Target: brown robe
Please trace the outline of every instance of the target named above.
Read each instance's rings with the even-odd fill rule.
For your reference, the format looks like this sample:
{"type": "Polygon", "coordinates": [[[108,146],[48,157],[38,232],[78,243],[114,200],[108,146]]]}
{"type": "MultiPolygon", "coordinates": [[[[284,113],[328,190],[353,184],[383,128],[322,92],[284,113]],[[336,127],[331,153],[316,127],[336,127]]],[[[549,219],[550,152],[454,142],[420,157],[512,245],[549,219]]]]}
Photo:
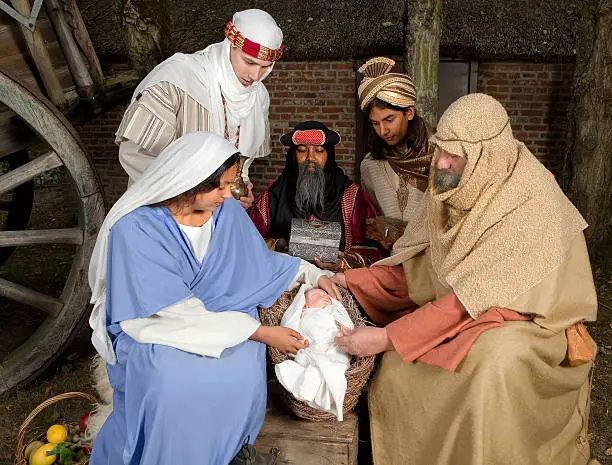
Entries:
{"type": "MultiPolygon", "coordinates": [[[[583,465],[591,463],[587,435],[591,363],[570,368],[567,362],[567,341],[564,329],[576,322],[595,319],[596,299],[584,237],[580,233],[574,240],[561,266],[509,306],[509,310],[534,318],[528,321],[506,321],[480,332],[454,372],[427,363],[403,361],[408,352],[413,359],[417,351],[410,347],[412,335],[419,334],[419,328],[409,323],[411,317],[427,305],[413,313],[405,313],[397,322],[403,321],[401,331],[394,335],[393,323],[387,327],[397,351],[386,352],[370,384],[369,399],[374,465],[516,465],[583,465]]],[[[441,300],[443,289],[432,281],[426,251],[419,256],[421,266],[409,268],[410,274],[419,284],[419,289],[404,296],[421,304],[442,302],[447,310],[457,306],[453,296],[441,300]]],[[[429,318],[437,319],[440,305],[429,306],[429,318]]]]}

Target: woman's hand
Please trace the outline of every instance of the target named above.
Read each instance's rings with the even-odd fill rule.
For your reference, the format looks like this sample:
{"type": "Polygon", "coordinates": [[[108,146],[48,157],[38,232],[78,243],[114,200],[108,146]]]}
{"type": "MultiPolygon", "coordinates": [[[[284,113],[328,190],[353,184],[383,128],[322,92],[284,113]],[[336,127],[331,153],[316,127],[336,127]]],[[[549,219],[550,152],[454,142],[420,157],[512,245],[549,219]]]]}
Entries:
{"type": "Polygon", "coordinates": [[[251,207],[254,201],[254,196],[252,192],[253,186],[253,184],[249,181],[246,182],[247,192],[247,196],[239,198],[239,202],[245,210],[251,207]]]}
{"type": "Polygon", "coordinates": [[[267,326],[261,325],[250,338],[251,339],[276,348],[284,353],[296,354],[298,350],[305,348],[309,346],[309,342],[303,338],[299,332],[289,328],[278,326],[267,326]]]}
{"type": "Polygon", "coordinates": [[[331,279],[332,283],[333,283],[344,288],[344,289],[348,289],[347,283],[346,281],[346,277],[344,273],[336,273],[331,279]]]}
{"type": "Polygon", "coordinates": [[[337,287],[329,277],[322,275],[318,280],[317,284],[319,288],[325,291],[332,297],[339,301],[343,300],[342,299],[342,295],[337,287]]]}
{"type": "Polygon", "coordinates": [[[357,328],[352,330],[338,323],[339,330],[339,334],[335,339],[335,343],[340,349],[349,354],[362,357],[376,354],[390,350],[393,350],[393,346],[388,336],[385,328],[380,328],[369,326],[357,328]]]}
{"type": "Polygon", "coordinates": [[[276,243],[275,246],[275,251],[283,253],[288,253],[289,246],[287,240],[283,238],[279,238],[276,243]]]}

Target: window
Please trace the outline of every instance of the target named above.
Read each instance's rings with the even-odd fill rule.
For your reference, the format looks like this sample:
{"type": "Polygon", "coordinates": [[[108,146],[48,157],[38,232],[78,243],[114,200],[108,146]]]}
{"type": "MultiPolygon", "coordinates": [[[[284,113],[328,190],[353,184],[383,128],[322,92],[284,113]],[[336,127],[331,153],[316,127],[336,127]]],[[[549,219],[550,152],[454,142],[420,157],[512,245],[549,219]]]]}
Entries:
{"type": "Polygon", "coordinates": [[[460,97],[467,94],[476,92],[477,86],[478,62],[474,60],[457,60],[441,58],[438,70],[438,97],[439,101],[438,108],[438,119],[450,104],[460,97]]]}

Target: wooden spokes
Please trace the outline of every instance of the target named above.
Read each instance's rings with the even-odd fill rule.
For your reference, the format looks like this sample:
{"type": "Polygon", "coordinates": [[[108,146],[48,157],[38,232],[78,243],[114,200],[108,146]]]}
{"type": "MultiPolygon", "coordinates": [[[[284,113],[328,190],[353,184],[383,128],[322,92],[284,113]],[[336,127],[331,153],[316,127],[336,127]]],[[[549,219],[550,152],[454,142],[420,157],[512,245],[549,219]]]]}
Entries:
{"type": "MultiPolygon", "coordinates": [[[[35,230],[13,231],[0,231],[0,247],[31,246],[45,244],[68,244],[81,245],[83,242],[83,230],[80,228],[68,228],[64,229],[35,230]]],[[[55,298],[18,284],[13,283],[5,279],[0,279],[0,296],[5,297],[41,310],[53,316],[57,316],[62,309],[64,303],[59,299],[55,298]]]]}
{"type": "Polygon", "coordinates": [[[81,245],[83,241],[83,231],[79,228],[68,228],[64,229],[33,230],[15,231],[0,231],[0,247],[36,245],[41,244],[70,244],[81,245]]]}
{"type": "MultiPolygon", "coordinates": [[[[0,69],[0,103],[6,105],[36,136],[32,142],[38,149],[42,142],[48,151],[40,156],[31,155],[12,165],[9,171],[0,175],[0,195],[4,194],[0,208],[11,213],[15,211],[14,202],[6,202],[9,195],[57,168],[65,182],[60,189],[42,190],[47,195],[59,195],[67,189],[74,216],[70,223],[57,229],[49,222],[37,221],[33,214],[29,224],[35,224],[34,229],[10,227],[0,232],[0,252],[17,247],[7,267],[11,267],[18,257],[23,262],[29,262],[28,251],[38,250],[37,260],[56,260],[56,251],[66,251],[63,261],[66,265],[64,274],[59,274],[52,291],[50,287],[33,289],[40,281],[34,271],[23,278],[6,275],[0,278],[0,294],[9,318],[14,310],[17,319],[26,305],[46,313],[46,318],[37,321],[34,331],[24,343],[22,339],[14,346],[9,346],[0,359],[0,393],[27,381],[45,369],[63,349],[75,329],[87,313],[90,294],[87,278],[87,270],[97,234],[105,214],[105,206],[101,186],[91,161],[84,150],[74,129],[59,111],[45,98],[28,90],[0,69]]],[[[39,187],[36,187],[35,206],[39,193],[39,187]]],[[[61,200],[54,204],[63,205],[61,200]]]]}
{"type": "Polygon", "coordinates": [[[51,151],[44,155],[33,160],[1,176],[0,177],[0,194],[4,193],[36,177],[49,170],[60,167],[63,163],[56,153],[51,151]]]}
{"type": "Polygon", "coordinates": [[[44,311],[55,317],[59,314],[62,309],[64,304],[61,300],[46,295],[36,291],[0,278],[0,296],[6,297],[18,302],[23,303],[44,311]]]}

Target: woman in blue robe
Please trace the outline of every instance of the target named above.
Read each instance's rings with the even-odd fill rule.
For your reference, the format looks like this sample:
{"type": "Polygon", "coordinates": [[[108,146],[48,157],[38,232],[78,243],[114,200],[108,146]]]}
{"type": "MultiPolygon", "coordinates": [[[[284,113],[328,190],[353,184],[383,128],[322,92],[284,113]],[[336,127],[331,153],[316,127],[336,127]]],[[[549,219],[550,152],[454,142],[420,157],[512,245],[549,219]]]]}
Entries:
{"type": "Polygon", "coordinates": [[[269,251],[244,209],[231,197],[229,186],[235,175],[237,155],[233,146],[219,136],[204,132],[188,134],[171,144],[112,208],[101,229],[91,261],[89,276],[94,306],[91,319],[94,346],[106,361],[110,382],[113,388],[113,410],[95,439],[90,465],[149,465],[192,464],[228,465],[246,443],[253,443],[263,423],[266,403],[265,342],[292,353],[306,345],[300,334],[286,328],[260,326],[257,308],[270,306],[299,276],[331,292],[338,293],[329,278],[295,258],[269,251]]]}

